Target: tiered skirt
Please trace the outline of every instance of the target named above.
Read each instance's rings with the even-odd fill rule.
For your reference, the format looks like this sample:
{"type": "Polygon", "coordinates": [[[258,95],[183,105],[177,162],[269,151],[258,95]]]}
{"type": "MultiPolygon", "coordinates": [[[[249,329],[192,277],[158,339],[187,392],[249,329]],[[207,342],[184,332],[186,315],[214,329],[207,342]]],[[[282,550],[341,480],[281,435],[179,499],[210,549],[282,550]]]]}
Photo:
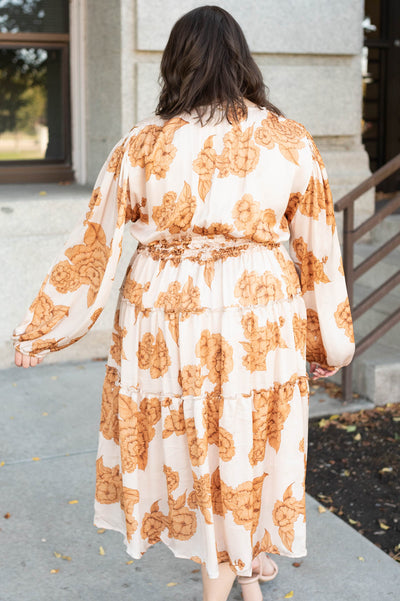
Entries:
{"type": "Polygon", "coordinates": [[[162,541],[178,556],[204,563],[211,578],[219,577],[218,564],[227,560],[239,575],[251,576],[251,561],[260,551],[291,557],[306,556],[305,475],[306,471],[308,420],[308,380],[305,357],[306,311],[296,270],[284,247],[275,244],[265,245],[215,236],[211,239],[200,236],[184,241],[161,241],[139,246],[130,263],[120,291],[104,381],[96,471],[95,526],[122,532],[128,555],[138,559],[155,542],[162,541]]]}

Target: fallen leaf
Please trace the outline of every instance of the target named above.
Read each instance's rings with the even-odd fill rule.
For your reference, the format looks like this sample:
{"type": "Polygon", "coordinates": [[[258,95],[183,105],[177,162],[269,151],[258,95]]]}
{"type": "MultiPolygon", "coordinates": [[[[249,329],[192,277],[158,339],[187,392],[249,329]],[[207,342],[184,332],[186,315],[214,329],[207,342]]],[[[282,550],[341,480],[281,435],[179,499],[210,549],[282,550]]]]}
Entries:
{"type": "Polygon", "coordinates": [[[331,496],[328,496],[321,493],[317,493],[319,494],[317,496],[321,499],[326,502],[332,503],[333,502],[331,496]]]}
{"type": "Polygon", "coordinates": [[[284,598],[292,598],[294,593],[293,590],[291,591],[284,596],[284,598]]]}
{"type": "Polygon", "coordinates": [[[47,192],[45,191],[40,191],[39,194],[40,195],[42,196],[47,195],[47,192]]]}
{"type": "Polygon", "coordinates": [[[331,415],[329,418],[329,420],[334,420],[340,417],[340,415],[338,414],[333,414],[335,415],[331,415]]]}
{"type": "Polygon", "coordinates": [[[346,470],[343,470],[343,475],[347,477],[350,476],[350,471],[348,469],[344,469],[346,470]]]}
{"type": "Polygon", "coordinates": [[[57,380],[58,378],[58,376],[56,375],[54,375],[52,376],[51,377],[52,380],[57,380]]]}
{"type": "Polygon", "coordinates": [[[48,412],[44,412],[43,411],[42,416],[47,416],[48,414],[48,412]]]}
{"type": "Polygon", "coordinates": [[[80,501],[76,500],[71,500],[70,499],[69,504],[76,504],[80,501]]]}
{"type": "Polygon", "coordinates": [[[71,557],[69,556],[64,555],[63,554],[62,559],[65,560],[71,561],[71,557]]]}
{"type": "Polygon", "coordinates": [[[40,457],[32,457],[32,460],[35,461],[39,461],[40,459],[40,457]]]}
{"type": "Polygon", "coordinates": [[[103,528],[100,529],[99,530],[98,528],[97,533],[101,534],[105,532],[105,529],[103,528]]]}
{"type": "Polygon", "coordinates": [[[127,563],[125,564],[129,565],[132,564],[134,560],[129,560],[125,562],[127,563]]]}
{"type": "Polygon", "coordinates": [[[383,530],[387,530],[390,529],[390,526],[389,526],[382,521],[383,520],[378,520],[378,522],[380,526],[383,530]]]}
{"type": "Polygon", "coordinates": [[[201,571],[199,569],[196,569],[192,570],[192,573],[198,573],[201,571]]]}
{"type": "Polygon", "coordinates": [[[55,551],[53,552],[56,558],[60,558],[61,557],[61,553],[59,553],[55,551]]]}
{"type": "Polygon", "coordinates": [[[356,430],[358,428],[354,425],[347,425],[349,426],[345,426],[347,427],[345,428],[347,432],[352,432],[356,430]]]}
{"type": "Polygon", "coordinates": [[[50,573],[54,574],[59,572],[59,570],[57,569],[52,569],[51,568],[50,573]]]}
{"type": "Polygon", "coordinates": [[[293,562],[292,565],[297,568],[298,567],[300,567],[301,563],[299,562],[293,562]]]}
{"type": "Polygon", "coordinates": [[[167,587],[170,587],[175,586],[179,583],[175,582],[169,582],[167,585],[167,587]]]}
{"type": "Polygon", "coordinates": [[[394,418],[393,416],[393,421],[397,422],[400,421],[400,416],[395,416],[394,418]]]}
{"type": "Polygon", "coordinates": [[[103,547],[101,545],[99,548],[99,554],[101,555],[105,555],[105,552],[103,547]]]}
{"type": "Polygon", "coordinates": [[[3,461],[0,462],[0,467],[4,466],[5,464],[5,462],[3,461]]]}
{"type": "Polygon", "coordinates": [[[360,556],[358,556],[357,559],[361,561],[365,561],[364,557],[360,556]]]}
{"type": "Polygon", "coordinates": [[[357,521],[350,518],[348,520],[350,524],[357,524],[357,521]]]}
{"type": "Polygon", "coordinates": [[[392,472],[393,470],[393,468],[391,467],[384,467],[378,471],[380,472],[378,473],[392,472]]]}
{"type": "Polygon", "coordinates": [[[8,519],[12,516],[11,515],[8,511],[4,516],[4,518],[8,519]]]}
{"type": "Polygon", "coordinates": [[[318,423],[319,427],[323,428],[324,427],[328,424],[329,424],[329,420],[324,418],[322,418],[318,423]]]}
{"type": "Polygon", "coordinates": [[[361,435],[362,434],[358,433],[354,436],[354,440],[358,441],[361,440],[361,435]]]}
{"type": "Polygon", "coordinates": [[[318,509],[319,513],[321,513],[326,512],[326,508],[320,505],[319,504],[318,509]]]}

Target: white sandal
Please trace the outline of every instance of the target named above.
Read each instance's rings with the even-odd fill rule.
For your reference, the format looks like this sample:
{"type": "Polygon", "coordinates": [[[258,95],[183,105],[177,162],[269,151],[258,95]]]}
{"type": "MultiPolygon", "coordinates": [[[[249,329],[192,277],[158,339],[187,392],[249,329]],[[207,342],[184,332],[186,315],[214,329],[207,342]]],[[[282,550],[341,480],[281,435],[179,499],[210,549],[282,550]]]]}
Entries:
{"type": "Polygon", "coordinates": [[[250,577],[239,576],[238,579],[239,584],[250,584],[257,581],[264,582],[270,581],[275,578],[279,571],[277,565],[265,552],[257,556],[259,567],[255,569],[253,568],[252,576],[250,577]],[[263,574],[263,561],[268,560],[270,564],[272,564],[274,570],[272,574],[263,574]]]}

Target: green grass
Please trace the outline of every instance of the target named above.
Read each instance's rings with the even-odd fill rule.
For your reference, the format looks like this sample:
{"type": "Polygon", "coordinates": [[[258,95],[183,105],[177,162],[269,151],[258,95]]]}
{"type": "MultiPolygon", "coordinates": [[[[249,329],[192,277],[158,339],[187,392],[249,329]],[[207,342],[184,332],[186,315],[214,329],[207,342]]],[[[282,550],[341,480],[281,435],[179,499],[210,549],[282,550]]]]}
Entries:
{"type": "Polygon", "coordinates": [[[13,160],[23,160],[36,159],[40,159],[44,158],[39,151],[26,151],[14,152],[10,151],[8,152],[0,152],[0,161],[13,160]]]}

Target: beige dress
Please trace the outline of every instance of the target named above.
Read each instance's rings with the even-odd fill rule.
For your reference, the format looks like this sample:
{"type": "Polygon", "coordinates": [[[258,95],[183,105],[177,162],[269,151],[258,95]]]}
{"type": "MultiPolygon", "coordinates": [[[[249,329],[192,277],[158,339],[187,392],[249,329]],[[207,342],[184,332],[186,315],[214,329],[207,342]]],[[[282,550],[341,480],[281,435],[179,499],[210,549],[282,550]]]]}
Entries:
{"type": "Polygon", "coordinates": [[[87,209],[51,268],[24,320],[13,332],[14,345],[23,353],[43,356],[78,341],[94,325],[108,297],[121,251],[124,224],[139,242],[120,290],[104,381],[96,472],[95,526],[122,532],[128,555],[138,559],[150,545],[162,540],[176,555],[205,563],[210,577],[218,577],[218,564],[228,560],[240,575],[250,576],[252,558],[262,551],[297,558],[306,555],[305,483],[308,424],[308,382],[306,358],[326,366],[347,366],[355,351],[352,323],[329,184],[324,164],[309,132],[298,122],[276,116],[265,108],[249,107],[247,116],[237,125],[225,121],[201,126],[190,113],[165,121],[155,116],[138,124],[112,150],[99,175],[87,209]],[[281,243],[290,240],[290,255],[281,243]]]}

